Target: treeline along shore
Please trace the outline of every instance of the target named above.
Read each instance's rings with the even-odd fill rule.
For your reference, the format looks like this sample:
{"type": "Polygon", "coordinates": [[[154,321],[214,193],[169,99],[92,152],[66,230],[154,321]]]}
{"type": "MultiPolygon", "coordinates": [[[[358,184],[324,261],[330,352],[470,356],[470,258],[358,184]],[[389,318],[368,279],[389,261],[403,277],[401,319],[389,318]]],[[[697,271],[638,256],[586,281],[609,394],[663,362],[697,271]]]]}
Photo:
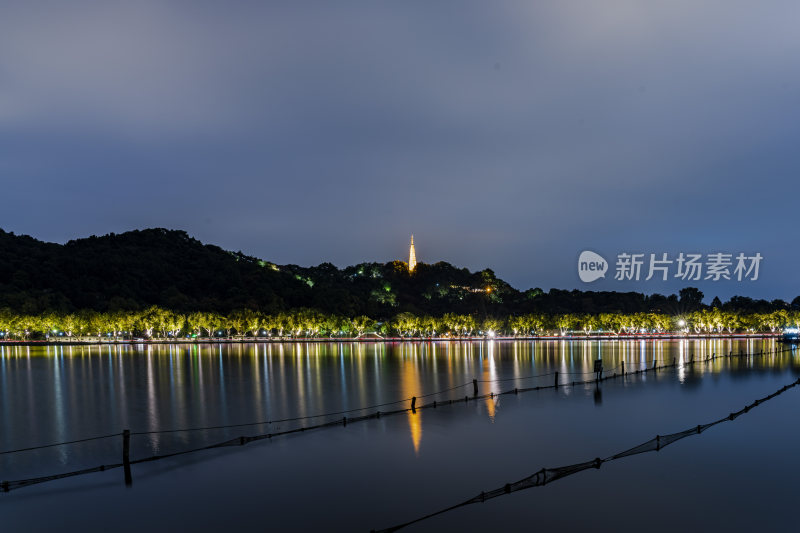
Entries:
{"type": "Polygon", "coordinates": [[[247,309],[222,314],[211,312],[196,312],[184,314],[154,306],[143,311],[48,313],[37,315],[20,315],[4,310],[0,311],[0,338],[6,342],[38,340],[60,341],[64,342],[110,340],[150,340],[154,341],[227,339],[251,341],[274,339],[350,339],[372,334],[377,338],[384,337],[405,338],[440,338],[576,336],[687,335],[778,334],[785,328],[800,326],[800,311],[776,311],[769,313],[736,314],[713,309],[704,309],[677,316],[655,313],[548,314],[531,314],[481,318],[471,315],[447,313],[441,317],[418,316],[405,311],[384,322],[363,315],[351,318],[310,309],[299,309],[273,315],[247,309]]]}
{"type": "Polygon", "coordinates": [[[281,265],[196,241],[184,232],[157,228],[74,240],[62,245],[0,231],[0,339],[19,342],[61,339],[140,339],[151,340],[186,339],[355,338],[371,334],[394,337],[433,337],[586,335],[697,334],[775,334],[784,328],[798,326],[800,299],[767,301],[735,296],[724,303],[717,298],[707,305],[699,289],[688,287],[672,295],[531,288],[519,291],[487,269],[474,272],[442,262],[418,264],[412,273],[404,261],[362,263],[340,269],[327,262],[314,267],[281,265]]]}

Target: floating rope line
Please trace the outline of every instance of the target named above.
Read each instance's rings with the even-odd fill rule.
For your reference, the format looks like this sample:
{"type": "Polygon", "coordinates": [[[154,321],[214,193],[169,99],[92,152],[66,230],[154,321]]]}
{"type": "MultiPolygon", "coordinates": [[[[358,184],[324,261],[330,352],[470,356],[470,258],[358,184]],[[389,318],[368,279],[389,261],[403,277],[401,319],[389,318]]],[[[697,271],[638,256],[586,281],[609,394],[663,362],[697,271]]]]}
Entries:
{"type": "MultiPolygon", "coordinates": [[[[244,445],[251,442],[324,428],[339,426],[404,413],[415,413],[419,409],[434,409],[439,406],[448,405],[512,394],[516,395],[523,392],[551,389],[556,389],[560,387],[593,384],[630,375],[643,374],[665,369],[691,367],[695,364],[711,362],[718,358],[776,354],[793,350],[787,349],[746,353],[722,355],[711,354],[708,358],[696,361],[692,360],[678,365],[674,358],[671,364],[658,366],[654,363],[665,361],[657,359],[643,362],[644,367],[630,372],[610,374],[600,378],[562,383],[556,381],[550,385],[511,389],[500,392],[491,392],[480,395],[476,394],[416,406],[417,397],[366,407],[337,412],[278,420],[219,426],[162,430],[146,432],[130,432],[129,435],[143,435],[232,428],[272,424],[280,422],[308,420],[373,409],[410,401],[411,407],[385,411],[376,410],[375,412],[355,417],[344,416],[331,421],[285,430],[248,436],[244,435],[217,443],[163,455],[155,455],[145,458],[129,461],[129,465],[152,461],[200,451],[235,445],[244,445]]],[[[117,468],[124,465],[120,464],[103,465],[71,472],[22,480],[0,482],[0,490],[5,492],[39,483],[117,468]]],[[[122,436],[125,432],[0,452],[1,455],[122,436]]],[[[419,398],[429,397],[459,389],[474,384],[476,381],[420,396],[419,398]]],[[[540,375],[543,377],[551,375],[558,376],[558,372],[540,375]]],[[[516,378],[524,381],[532,376],[516,378]]],[[[579,374],[597,374],[593,372],[583,372],[579,374]]],[[[506,381],[508,380],[492,380],[483,382],[506,381]]]]}
{"type": "Polygon", "coordinates": [[[117,437],[121,435],[121,433],[114,433],[116,434],[111,434],[86,438],[75,440],[55,443],[11,450],[1,451],[0,455],[8,454],[41,449],[60,446],[64,445],[73,444],[105,439],[112,437],[117,437]]]}
{"type": "Polygon", "coordinates": [[[539,471],[523,479],[477,495],[462,502],[407,522],[384,529],[377,532],[393,532],[408,526],[468,505],[479,503],[518,491],[541,486],[589,469],[599,469],[602,464],[638,454],[657,451],[686,437],[698,435],[712,427],[725,422],[732,421],[760,405],[799,385],[800,379],[779,389],[775,392],[748,405],[742,409],[710,423],[698,425],[680,432],[664,435],[658,435],[652,439],[636,446],[603,459],[599,457],[585,462],[553,468],[543,468],[539,471]]]}

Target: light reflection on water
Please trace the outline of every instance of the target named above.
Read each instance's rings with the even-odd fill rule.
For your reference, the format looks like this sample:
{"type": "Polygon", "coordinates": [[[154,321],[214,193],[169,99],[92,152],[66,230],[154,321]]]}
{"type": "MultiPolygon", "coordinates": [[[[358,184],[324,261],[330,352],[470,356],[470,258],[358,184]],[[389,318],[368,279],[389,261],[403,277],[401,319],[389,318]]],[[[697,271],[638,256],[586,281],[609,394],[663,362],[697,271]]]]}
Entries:
{"type": "MultiPolygon", "coordinates": [[[[553,384],[553,376],[527,377],[559,371],[562,387],[555,391],[498,397],[399,415],[274,441],[268,448],[249,447],[243,457],[258,457],[232,478],[223,477],[222,489],[233,491],[218,504],[225,510],[245,500],[233,487],[249,491],[264,490],[263,476],[291,486],[292,476],[281,474],[284,463],[313,473],[316,479],[337,479],[343,474],[323,457],[356,465],[378,450],[391,460],[355,470],[351,477],[369,480],[357,496],[371,501],[376,514],[366,528],[391,524],[399,514],[385,491],[413,489],[432,501],[453,486],[479,490],[529,474],[528,467],[556,466],[615,451],[665,430],[676,430],[720,416],[720,409],[740,406],[798,376],[800,361],[795,352],[716,359],[710,362],[589,385],[565,385],[590,378],[597,357],[611,370],[624,361],[626,370],[705,359],[714,354],[768,351],[784,347],[771,339],[713,339],[685,341],[609,341],[340,343],[116,346],[0,347],[0,450],[116,432],[128,427],[137,431],[234,424],[298,417],[375,405],[416,396],[418,405],[472,395],[472,379],[479,380],[480,394],[553,384]],[[467,386],[434,398],[422,396],[463,384],[467,386]],[[375,489],[384,479],[393,479],[392,488],[375,489]]],[[[96,444],[63,447],[0,457],[0,478],[17,479],[119,460],[119,440],[113,439],[96,444]]],[[[342,417],[338,415],[301,422],[282,422],[228,430],[136,436],[132,451],[134,458],[220,441],[234,436],[278,431],[342,417]]],[[[168,482],[155,465],[147,467],[170,494],[186,493],[188,507],[199,495],[180,469],[172,470],[168,482]]],[[[142,505],[156,505],[150,492],[161,490],[146,481],[146,467],[134,471],[136,500],[142,505]]],[[[289,513],[293,503],[271,493],[273,514],[289,513]]],[[[221,465],[236,465],[239,457],[228,449],[220,452],[221,465]]],[[[251,509],[253,524],[259,524],[263,503],[251,509]]],[[[345,497],[329,499],[334,511],[348,502],[345,497]]],[[[77,488],[92,483],[87,477],[68,482],[77,488]]],[[[600,505],[615,505],[613,489],[607,501],[598,496],[600,505]]],[[[751,432],[740,440],[757,442],[758,433],[751,432]]],[[[25,506],[5,508],[25,517],[25,506]]],[[[305,516],[309,527],[326,527],[305,516]]],[[[678,488],[690,497],[692,489],[678,488]]],[[[410,406],[406,403],[380,409],[410,406]]]]}
{"type": "MultiPolygon", "coordinates": [[[[769,351],[781,346],[773,339],[710,339],[685,341],[529,341],[364,343],[337,343],[194,345],[21,346],[0,348],[0,385],[3,401],[0,448],[11,449],[37,443],[61,441],[117,431],[129,426],[133,431],[152,431],[199,426],[235,424],[308,416],[375,405],[416,396],[419,404],[472,395],[471,379],[480,379],[480,394],[553,383],[551,376],[529,379],[533,376],[558,371],[561,384],[590,379],[595,359],[602,358],[607,375],[617,370],[623,360],[627,371],[677,362],[677,378],[681,383],[710,374],[757,369],[776,369],[796,364],[792,354],[722,358],[691,368],[680,366],[693,358],[696,362],[715,354],[769,351]],[[443,395],[422,399],[424,395],[464,384],[468,386],[443,395]]],[[[422,412],[408,414],[409,434],[414,450],[418,453],[423,439],[422,412]]],[[[162,450],[162,437],[154,433],[148,442],[153,451],[162,450]]],[[[485,403],[488,418],[494,421],[496,402],[489,398],[485,403]]],[[[567,386],[562,393],[573,394],[567,386]]],[[[273,429],[286,429],[286,423],[273,429]]],[[[267,425],[254,428],[267,431],[267,425]]]]}

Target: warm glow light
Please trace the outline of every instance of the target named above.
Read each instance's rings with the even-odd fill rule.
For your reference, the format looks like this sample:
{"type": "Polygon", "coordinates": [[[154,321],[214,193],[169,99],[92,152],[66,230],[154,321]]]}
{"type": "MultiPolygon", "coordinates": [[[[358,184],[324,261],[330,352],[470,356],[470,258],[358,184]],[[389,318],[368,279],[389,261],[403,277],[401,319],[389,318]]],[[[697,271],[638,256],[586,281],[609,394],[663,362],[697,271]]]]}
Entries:
{"type": "MultiPolygon", "coordinates": [[[[409,397],[417,395],[421,387],[419,372],[414,361],[410,360],[403,361],[403,367],[400,376],[400,384],[403,395],[409,397]]],[[[418,408],[416,412],[408,411],[407,415],[412,445],[415,455],[419,455],[421,440],[423,431],[421,418],[423,413],[418,408]]]]}
{"type": "Polygon", "coordinates": [[[412,234],[410,244],[409,259],[408,266],[409,272],[413,272],[417,264],[415,250],[414,239],[412,234]]]}

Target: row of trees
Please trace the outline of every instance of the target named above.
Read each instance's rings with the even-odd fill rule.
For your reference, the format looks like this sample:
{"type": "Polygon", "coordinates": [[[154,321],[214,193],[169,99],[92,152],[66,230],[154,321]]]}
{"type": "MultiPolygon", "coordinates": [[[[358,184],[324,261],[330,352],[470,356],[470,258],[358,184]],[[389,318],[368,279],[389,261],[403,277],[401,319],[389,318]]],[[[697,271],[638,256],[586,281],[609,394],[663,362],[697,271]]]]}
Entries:
{"type": "Polygon", "coordinates": [[[182,313],[154,306],[143,311],[113,312],[82,311],[77,313],[45,313],[37,315],[21,315],[6,309],[0,310],[0,334],[1,338],[25,340],[35,338],[65,337],[69,339],[92,337],[166,339],[172,338],[259,337],[352,337],[374,332],[385,336],[416,337],[492,335],[526,336],[554,334],[615,334],[685,332],[703,333],[776,332],[783,328],[800,326],[800,311],[779,310],[768,313],[743,314],[712,309],[704,309],[677,316],[657,313],[543,314],[523,314],[503,318],[491,317],[479,318],[474,315],[447,313],[440,317],[419,316],[406,312],[398,314],[388,321],[379,322],[366,316],[347,317],[305,308],[274,314],[267,314],[251,309],[238,310],[227,314],[204,312],[182,313]]]}

